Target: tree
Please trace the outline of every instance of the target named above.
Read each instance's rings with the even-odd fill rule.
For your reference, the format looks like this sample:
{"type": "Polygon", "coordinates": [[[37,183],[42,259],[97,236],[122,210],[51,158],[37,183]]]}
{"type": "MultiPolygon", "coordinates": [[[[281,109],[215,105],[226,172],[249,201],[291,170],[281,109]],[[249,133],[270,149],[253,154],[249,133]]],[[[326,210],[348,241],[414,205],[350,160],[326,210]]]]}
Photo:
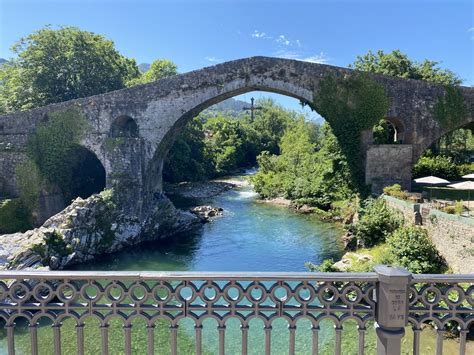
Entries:
{"type": "Polygon", "coordinates": [[[438,67],[441,62],[431,61],[426,59],[421,63],[410,60],[407,55],[397,49],[388,54],[379,49],[376,54],[369,50],[367,54],[360,56],[349,66],[358,70],[399,77],[420,80],[424,80],[446,85],[458,85],[463,82],[455,73],[447,69],[442,69],[438,67]]]}
{"type": "Polygon", "coordinates": [[[206,161],[205,152],[204,135],[203,124],[200,118],[196,117],[185,126],[182,132],[178,137],[166,157],[163,170],[163,179],[168,182],[193,181],[198,181],[211,177],[211,173],[210,164],[206,161]]]}
{"type": "Polygon", "coordinates": [[[394,231],[387,239],[388,248],[396,263],[414,273],[440,273],[444,267],[444,263],[435,246],[429,237],[427,230],[417,226],[404,226],[394,231]]]}
{"type": "Polygon", "coordinates": [[[21,39],[12,46],[12,51],[18,56],[0,67],[0,110],[6,112],[30,109],[36,107],[77,98],[84,97],[124,88],[129,81],[139,76],[139,70],[134,60],[123,56],[116,50],[112,41],[100,35],[73,27],[62,27],[56,30],[49,27],[45,27],[21,39]]]}
{"type": "Polygon", "coordinates": [[[259,170],[253,178],[255,190],[263,197],[271,198],[281,196],[292,200],[299,204],[311,204],[327,210],[333,201],[348,198],[351,193],[348,167],[335,137],[327,124],[323,125],[319,131],[315,124],[300,118],[286,130],[280,141],[280,155],[272,155],[265,150],[258,158],[259,170]]]}
{"type": "Polygon", "coordinates": [[[148,70],[140,76],[131,80],[127,84],[128,87],[132,86],[152,82],[164,78],[178,74],[177,73],[177,68],[176,64],[169,60],[163,59],[158,59],[153,62],[148,70]]]}

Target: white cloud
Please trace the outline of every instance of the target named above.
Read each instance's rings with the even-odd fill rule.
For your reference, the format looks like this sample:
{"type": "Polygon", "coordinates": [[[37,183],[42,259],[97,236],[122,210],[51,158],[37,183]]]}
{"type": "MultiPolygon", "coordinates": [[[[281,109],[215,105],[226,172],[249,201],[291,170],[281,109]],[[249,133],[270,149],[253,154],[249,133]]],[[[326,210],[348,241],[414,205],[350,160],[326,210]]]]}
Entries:
{"type": "Polygon", "coordinates": [[[213,56],[208,56],[204,57],[205,60],[212,63],[217,63],[222,61],[221,59],[213,56]]]}
{"type": "Polygon", "coordinates": [[[474,31],[474,27],[472,27],[468,29],[468,32],[473,32],[474,31]]]}
{"type": "Polygon", "coordinates": [[[287,59],[291,59],[321,64],[326,64],[330,62],[330,58],[323,52],[318,53],[320,54],[308,55],[304,55],[303,53],[296,51],[279,50],[273,54],[277,57],[287,59]]]}
{"type": "Polygon", "coordinates": [[[287,46],[290,46],[291,44],[290,40],[289,40],[283,35],[279,35],[277,39],[276,40],[277,43],[283,44],[287,46]]]}
{"type": "Polygon", "coordinates": [[[276,52],[273,54],[277,57],[287,59],[295,59],[300,60],[301,58],[301,54],[294,51],[282,50],[280,50],[276,52]]]}
{"type": "Polygon", "coordinates": [[[310,56],[302,59],[304,61],[313,63],[326,64],[328,63],[330,59],[324,52],[320,52],[319,54],[313,55],[310,56]]]}
{"type": "Polygon", "coordinates": [[[297,39],[296,42],[297,45],[300,49],[302,47],[301,43],[299,39],[297,39]]]}
{"type": "Polygon", "coordinates": [[[257,30],[253,30],[255,31],[250,35],[254,38],[261,39],[267,39],[272,37],[267,36],[265,32],[261,32],[257,30]]]}

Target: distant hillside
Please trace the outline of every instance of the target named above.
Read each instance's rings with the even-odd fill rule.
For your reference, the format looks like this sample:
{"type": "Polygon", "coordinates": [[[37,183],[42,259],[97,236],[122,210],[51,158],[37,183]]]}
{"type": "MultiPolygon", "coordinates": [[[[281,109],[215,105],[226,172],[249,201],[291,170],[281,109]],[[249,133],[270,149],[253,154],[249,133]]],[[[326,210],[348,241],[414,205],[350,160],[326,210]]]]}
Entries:
{"type": "Polygon", "coordinates": [[[150,66],[150,64],[148,63],[142,63],[138,65],[139,71],[143,73],[149,70],[150,66]]]}
{"type": "Polygon", "coordinates": [[[7,60],[3,58],[0,58],[0,65],[6,62],[7,62],[7,60]]]}
{"type": "Polygon", "coordinates": [[[233,98],[229,98],[210,107],[203,112],[208,113],[213,113],[224,112],[232,116],[239,116],[243,114],[244,113],[243,109],[244,107],[249,105],[249,104],[243,101],[234,99],[233,98]]]}

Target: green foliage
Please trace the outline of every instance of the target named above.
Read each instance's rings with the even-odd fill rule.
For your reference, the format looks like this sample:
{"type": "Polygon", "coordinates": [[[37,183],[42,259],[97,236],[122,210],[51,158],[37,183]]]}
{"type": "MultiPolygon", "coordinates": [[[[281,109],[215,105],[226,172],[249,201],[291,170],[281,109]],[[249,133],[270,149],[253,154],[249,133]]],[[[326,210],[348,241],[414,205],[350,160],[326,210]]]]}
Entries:
{"type": "Polygon", "coordinates": [[[406,268],[413,273],[439,273],[443,267],[443,262],[436,249],[430,239],[426,230],[417,226],[405,226],[397,230],[387,238],[387,242],[390,252],[394,257],[395,263],[406,268]]]}
{"type": "Polygon", "coordinates": [[[25,207],[21,199],[13,199],[7,200],[0,201],[0,234],[6,234],[19,232],[23,232],[30,229],[32,227],[29,221],[29,216],[28,211],[25,207]]]}
{"type": "Polygon", "coordinates": [[[15,171],[17,184],[20,194],[20,198],[24,207],[31,212],[38,208],[40,193],[45,184],[36,163],[32,159],[28,158],[25,161],[18,164],[15,171]]]}
{"type": "Polygon", "coordinates": [[[379,198],[377,199],[368,199],[364,202],[360,212],[361,217],[359,221],[356,225],[352,226],[353,232],[363,247],[371,247],[377,244],[384,242],[387,236],[398,228],[403,224],[403,218],[388,207],[384,199],[379,198]]]}
{"type": "Polygon", "coordinates": [[[163,59],[158,59],[153,62],[150,67],[146,72],[135,78],[134,78],[127,83],[128,88],[136,85],[149,83],[160,79],[175,75],[177,74],[177,68],[176,64],[169,60],[163,59]]]}
{"type": "MultiPolygon", "coordinates": [[[[443,155],[451,157],[458,165],[464,163],[468,164],[474,151],[474,127],[470,129],[468,125],[467,127],[451,131],[445,135],[430,148],[437,155],[443,155]]],[[[474,164],[470,168],[465,174],[474,171],[474,164]]]]}
{"type": "Polygon", "coordinates": [[[48,247],[48,251],[49,255],[57,255],[63,257],[68,255],[73,252],[72,246],[67,244],[64,240],[63,236],[58,230],[55,230],[51,233],[45,234],[44,240],[47,247],[48,247]]]}
{"type": "Polygon", "coordinates": [[[463,213],[464,211],[464,207],[462,202],[460,201],[459,201],[454,204],[456,205],[447,206],[443,208],[443,212],[445,212],[449,214],[455,214],[459,215],[463,213]]]}
{"type": "Polygon", "coordinates": [[[21,39],[12,46],[12,51],[18,56],[0,67],[0,109],[6,112],[29,109],[51,103],[89,96],[123,88],[128,81],[139,76],[138,68],[134,60],[122,56],[115,48],[113,42],[102,36],[73,27],[62,27],[56,30],[49,27],[45,27],[21,39]]]}
{"type": "Polygon", "coordinates": [[[347,199],[351,194],[351,188],[348,183],[349,175],[347,164],[328,125],[323,125],[319,134],[315,134],[314,124],[300,119],[290,128],[286,130],[281,140],[280,146],[281,154],[278,156],[265,152],[259,155],[258,160],[259,170],[252,180],[255,189],[262,197],[269,198],[281,196],[300,204],[307,204],[319,207],[327,210],[330,206],[331,202],[335,200],[347,199]]]}
{"type": "Polygon", "coordinates": [[[332,259],[325,259],[321,264],[317,265],[314,264],[310,262],[305,262],[305,266],[309,271],[314,272],[336,272],[340,271],[334,268],[334,264],[334,260],[332,259]]]}
{"type": "Polygon", "coordinates": [[[251,166],[256,163],[256,157],[264,150],[268,150],[275,154],[279,153],[279,142],[287,127],[293,124],[297,116],[294,112],[284,109],[270,100],[262,99],[256,103],[263,108],[257,112],[253,121],[247,116],[235,117],[223,112],[203,112],[185,126],[180,136],[176,140],[167,157],[163,171],[165,181],[175,182],[182,181],[195,181],[230,174],[241,168],[251,166]]]}
{"type": "Polygon", "coordinates": [[[417,178],[427,176],[435,176],[449,180],[459,179],[459,174],[458,169],[456,165],[450,157],[440,155],[434,156],[429,154],[421,157],[413,167],[413,174],[414,178],[417,178]]]}
{"type": "Polygon", "coordinates": [[[443,128],[456,128],[460,123],[466,115],[466,110],[464,101],[464,97],[462,92],[459,88],[451,86],[445,86],[445,93],[443,97],[438,98],[438,100],[434,107],[434,111],[435,117],[443,128]]]}
{"type": "Polygon", "coordinates": [[[402,190],[401,186],[398,184],[394,184],[390,186],[388,186],[383,188],[383,192],[387,195],[402,199],[406,199],[408,197],[408,193],[407,192],[402,190]]]}
{"type": "Polygon", "coordinates": [[[74,183],[74,169],[77,163],[82,157],[78,149],[78,145],[87,127],[87,121],[76,109],[70,109],[65,111],[49,113],[47,121],[40,124],[35,133],[30,138],[27,151],[28,159],[19,165],[15,171],[21,198],[25,207],[31,212],[38,207],[38,200],[41,190],[55,186],[59,187],[67,200],[73,197],[74,183]]]}
{"type": "Polygon", "coordinates": [[[394,140],[395,130],[392,124],[386,120],[385,119],[381,119],[373,128],[373,140],[374,144],[392,144],[397,143],[394,140]]]}
{"type": "Polygon", "coordinates": [[[390,53],[386,53],[379,49],[376,54],[369,50],[367,54],[358,57],[353,64],[349,66],[358,70],[399,77],[420,80],[424,80],[446,85],[459,85],[462,81],[455,73],[449,70],[438,68],[439,62],[426,60],[420,63],[411,61],[407,55],[396,49],[390,53]]]}
{"type": "Polygon", "coordinates": [[[202,120],[198,116],[188,123],[184,128],[182,132],[177,138],[173,146],[167,156],[164,164],[163,173],[163,177],[165,181],[176,183],[182,181],[196,181],[205,179],[211,176],[211,166],[206,162],[205,149],[205,137],[202,120]]]}
{"type": "Polygon", "coordinates": [[[363,159],[361,149],[361,137],[362,131],[370,129],[386,115],[389,104],[387,96],[383,87],[366,74],[356,73],[350,76],[341,76],[329,75],[322,79],[319,91],[315,92],[312,105],[329,123],[347,160],[351,173],[351,178],[354,186],[360,191],[365,191],[363,159]]]}

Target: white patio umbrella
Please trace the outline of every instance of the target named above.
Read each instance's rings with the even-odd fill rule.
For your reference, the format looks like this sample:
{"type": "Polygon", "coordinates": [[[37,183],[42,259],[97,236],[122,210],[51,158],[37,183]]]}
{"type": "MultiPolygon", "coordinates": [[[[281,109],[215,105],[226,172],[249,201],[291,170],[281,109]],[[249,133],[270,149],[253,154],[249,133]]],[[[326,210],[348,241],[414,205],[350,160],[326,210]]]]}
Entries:
{"type": "Polygon", "coordinates": [[[468,204],[469,216],[470,214],[470,194],[471,190],[474,190],[474,182],[472,181],[464,181],[466,182],[462,182],[448,185],[448,187],[461,190],[468,190],[468,204]]]}
{"type": "MultiPolygon", "coordinates": [[[[424,177],[413,180],[417,183],[430,185],[447,184],[449,183],[449,181],[444,179],[433,176],[426,176],[428,177],[424,177]]],[[[432,189],[430,189],[430,202],[432,198],[432,189]]]]}
{"type": "Polygon", "coordinates": [[[474,173],[470,173],[472,174],[468,174],[461,177],[463,178],[466,179],[474,179],[474,173]]]}
{"type": "Polygon", "coordinates": [[[433,176],[426,176],[428,177],[424,177],[413,180],[418,183],[434,185],[439,184],[448,184],[449,182],[449,181],[444,179],[433,176]]]}

